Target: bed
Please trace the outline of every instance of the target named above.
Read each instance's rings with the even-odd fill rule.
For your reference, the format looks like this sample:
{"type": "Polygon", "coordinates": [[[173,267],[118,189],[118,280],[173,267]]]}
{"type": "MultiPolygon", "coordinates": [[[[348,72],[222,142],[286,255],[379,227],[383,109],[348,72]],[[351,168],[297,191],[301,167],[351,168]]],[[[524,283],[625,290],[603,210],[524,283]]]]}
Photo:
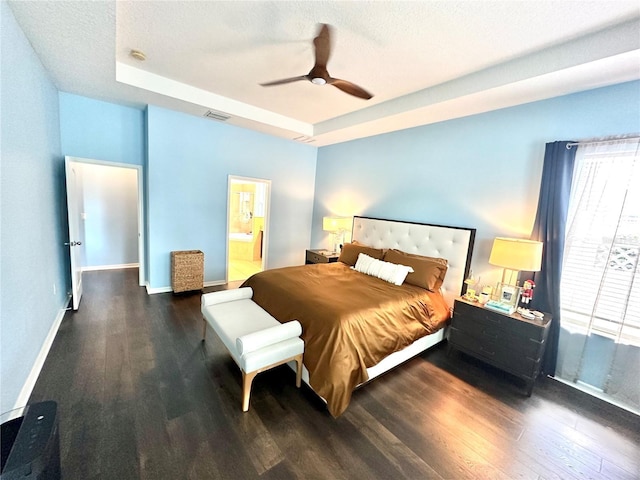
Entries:
{"type": "Polygon", "coordinates": [[[305,346],[303,380],[324,400],[331,415],[338,417],[347,407],[354,389],[442,341],[454,298],[460,294],[468,273],[476,229],[414,223],[354,216],[352,242],[344,247],[340,262],[281,268],[264,271],[249,278],[243,285],[252,287],[254,301],[282,323],[295,319],[302,324],[305,346]],[[353,269],[358,253],[364,252],[381,261],[388,267],[396,264],[413,265],[416,269],[397,285],[353,269]]]}

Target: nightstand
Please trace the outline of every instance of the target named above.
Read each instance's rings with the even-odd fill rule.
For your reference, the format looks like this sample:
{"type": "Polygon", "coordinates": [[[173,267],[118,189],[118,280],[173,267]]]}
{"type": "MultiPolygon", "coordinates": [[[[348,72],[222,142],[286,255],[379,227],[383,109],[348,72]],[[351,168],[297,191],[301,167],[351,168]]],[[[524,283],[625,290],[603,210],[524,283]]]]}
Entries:
{"type": "Polygon", "coordinates": [[[326,250],[316,249],[307,249],[306,252],[306,259],[305,264],[331,263],[337,262],[340,254],[335,252],[327,252],[326,250]]]}
{"type": "Polygon", "coordinates": [[[527,381],[526,394],[530,396],[536,379],[539,373],[548,335],[551,318],[550,314],[545,313],[543,319],[526,320],[517,313],[509,315],[484,308],[481,304],[460,299],[455,299],[454,310],[448,335],[449,347],[457,349],[527,381]]]}

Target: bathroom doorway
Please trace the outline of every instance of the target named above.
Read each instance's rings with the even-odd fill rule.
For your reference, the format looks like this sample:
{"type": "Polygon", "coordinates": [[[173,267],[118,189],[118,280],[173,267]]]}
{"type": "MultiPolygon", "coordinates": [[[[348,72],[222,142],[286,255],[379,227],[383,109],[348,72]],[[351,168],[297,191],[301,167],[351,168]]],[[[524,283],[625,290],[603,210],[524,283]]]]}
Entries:
{"type": "Polygon", "coordinates": [[[227,282],[243,281],[252,275],[265,269],[266,262],[269,203],[271,182],[267,180],[233,176],[229,176],[228,189],[227,244],[227,282]]]}

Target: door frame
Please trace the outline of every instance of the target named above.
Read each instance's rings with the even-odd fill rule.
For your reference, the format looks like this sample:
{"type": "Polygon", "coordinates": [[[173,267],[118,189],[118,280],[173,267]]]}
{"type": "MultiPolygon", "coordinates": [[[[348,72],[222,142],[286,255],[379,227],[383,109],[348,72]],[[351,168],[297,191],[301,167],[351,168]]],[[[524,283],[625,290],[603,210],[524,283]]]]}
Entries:
{"type": "Polygon", "coordinates": [[[138,165],[116,162],[69,156],[65,156],[65,159],[78,163],[97,165],[109,167],[125,168],[136,170],[137,180],[138,240],[139,286],[144,286],[146,282],[145,239],[144,220],[144,196],[143,185],[144,181],[143,176],[142,166],[138,165]]]}
{"type": "Polygon", "coordinates": [[[227,202],[227,220],[225,240],[225,260],[226,264],[225,271],[225,283],[229,283],[229,243],[230,227],[231,187],[232,183],[260,183],[265,185],[265,208],[262,252],[261,266],[262,270],[266,270],[268,251],[270,224],[270,212],[271,180],[258,178],[233,175],[228,175],[227,202]]]}

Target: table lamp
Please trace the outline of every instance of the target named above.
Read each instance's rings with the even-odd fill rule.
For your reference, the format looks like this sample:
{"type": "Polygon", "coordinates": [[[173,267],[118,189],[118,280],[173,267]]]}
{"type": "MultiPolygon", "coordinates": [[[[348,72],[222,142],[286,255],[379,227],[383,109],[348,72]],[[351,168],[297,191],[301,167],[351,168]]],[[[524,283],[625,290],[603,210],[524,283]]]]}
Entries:
{"type": "Polygon", "coordinates": [[[539,271],[541,266],[543,243],[535,241],[500,237],[495,237],[490,256],[489,263],[503,268],[502,282],[496,290],[498,299],[488,301],[484,306],[510,315],[516,310],[519,300],[521,288],[517,285],[519,271],[539,271]]]}
{"type": "Polygon", "coordinates": [[[519,271],[540,271],[542,258],[543,242],[513,238],[495,237],[490,256],[489,263],[503,268],[502,284],[516,286],[518,279],[519,271]]]}
{"type": "Polygon", "coordinates": [[[351,229],[353,221],[351,217],[327,216],[323,218],[323,230],[331,233],[333,238],[333,252],[339,252],[340,246],[344,240],[344,233],[351,229]]]}

